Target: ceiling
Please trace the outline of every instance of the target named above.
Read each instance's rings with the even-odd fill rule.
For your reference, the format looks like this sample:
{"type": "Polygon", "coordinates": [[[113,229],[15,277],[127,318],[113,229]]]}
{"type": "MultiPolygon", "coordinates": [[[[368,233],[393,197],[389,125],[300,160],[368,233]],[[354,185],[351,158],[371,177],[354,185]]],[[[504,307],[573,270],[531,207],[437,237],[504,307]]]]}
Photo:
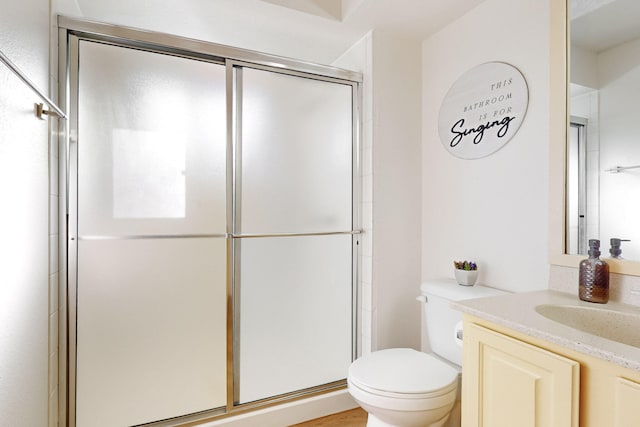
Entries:
{"type": "Polygon", "coordinates": [[[62,14],[97,21],[167,33],[315,62],[329,64],[372,29],[388,31],[411,40],[424,40],[485,0],[204,0],[54,0],[55,8],[62,14]]]}
{"type": "Polygon", "coordinates": [[[640,0],[571,0],[570,14],[571,18],[570,24],[572,44],[598,53],[626,42],[640,37],[640,0]]]}

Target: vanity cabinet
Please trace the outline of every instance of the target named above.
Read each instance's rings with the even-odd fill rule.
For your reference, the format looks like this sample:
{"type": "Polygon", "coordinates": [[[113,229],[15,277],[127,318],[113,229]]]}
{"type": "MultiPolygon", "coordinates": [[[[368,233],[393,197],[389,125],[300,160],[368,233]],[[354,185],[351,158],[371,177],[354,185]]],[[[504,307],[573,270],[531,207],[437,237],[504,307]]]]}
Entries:
{"type": "Polygon", "coordinates": [[[614,381],[615,387],[615,405],[613,409],[613,413],[614,427],[637,426],[640,422],[640,383],[616,376],[614,381]]]}
{"type": "Polygon", "coordinates": [[[508,328],[465,314],[464,319],[462,407],[462,427],[629,427],[640,426],[640,372],[622,367],[616,364],[514,331],[508,328]]]}
{"type": "Polygon", "coordinates": [[[577,417],[580,364],[575,361],[473,323],[468,323],[464,325],[463,384],[462,395],[463,409],[462,418],[464,427],[577,427],[577,417]]]}

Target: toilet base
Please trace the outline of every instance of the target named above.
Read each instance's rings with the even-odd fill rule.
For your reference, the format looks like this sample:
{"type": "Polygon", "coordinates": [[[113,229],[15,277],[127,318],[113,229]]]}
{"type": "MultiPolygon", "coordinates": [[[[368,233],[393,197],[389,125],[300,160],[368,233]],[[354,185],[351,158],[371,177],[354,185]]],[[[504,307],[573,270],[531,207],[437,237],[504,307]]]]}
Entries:
{"type": "Polygon", "coordinates": [[[384,421],[373,415],[364,406],[363,409],[368,413],[366,427],[461,427],[461,401],[457,399],[451,410],[440,419],[430,424],[415,419],[411,420],[404,419],[405,424],[394,424],[384,421]]]}
{"type": "Polygon", "coordinates": [[[369,413],[368,415],[366,427],[443,427],[449,418],[448,414],[439,420],[433,423],[429,424],[418,424],[402,425],[390,424],[381,420],[369,413]]]}

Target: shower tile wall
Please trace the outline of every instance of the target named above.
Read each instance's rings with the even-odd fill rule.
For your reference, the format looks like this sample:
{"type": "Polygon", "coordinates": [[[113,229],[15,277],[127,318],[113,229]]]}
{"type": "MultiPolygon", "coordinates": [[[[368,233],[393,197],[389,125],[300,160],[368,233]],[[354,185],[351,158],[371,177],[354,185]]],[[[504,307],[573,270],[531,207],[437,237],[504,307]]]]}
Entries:
{"type": "MultiPolygon", "coordinates": [[[[59,169],[58,165],[59,159],[57,132],[53,131],[50,133],[49,150],[49,355],[49,379],[48,383],[49,403],[49,427],[58,426],[58,370],[59,356],[58,352],[59,310],[59,252],[59,204],[58,177],[59,169]]],[[[57,126],[57,120],[51,119],[50,127],[57,126]]]]}
{"type": "Polygon", "coordinates": [[[372,285],[373,235],[373,222],[372,218],[373,206],[373,148],[372,143],[373,125],[372,86],[372,33],[370,32],[361,39],[331,65],[361,72],[363,76],[361,87],[362,102],[361,123],[360,168],[361,179],[360,202],[361,228],[363,232],[360,236],[360,253],[358,279],[358,310],[357,317],[359,337],[359,352],[363,355],[370,353],[375,347],[375,336],[374,329],[375,309],[372,285]]]}
{"type": "MultiPolygon", "coordinates": [[[[360,303],[362,314],[362,323],[360,329],[362,343],[361,348],[362,355],[367,354],[377,345],[373,342],[375,311],[374,298],[372,286],[373,254],[373,225],[372,216],[373,206],[372,187],[373,183],[372,162],[372,150],[370,132],[372,126],[369,110],[365,107],[363,126],[362,151],[362,165],[361,169],[362,179],[361,210],[363,235],[361,239],[360,266],[361,264],[360,279],[361,298],[360,303]]],[[[364,93],[365,105],[369,97],[366,87],[364,93]]]]}
{"type": "MultiPolygon", "coordinates": [[[[59,395],[60,357],[59,350],[60,312],[61,314],[60,302],[64,300],[61,294],[60,278],[64,276],[60,269],[63,260],[59,258],[65,251],[60,247],[65,245],[64,239],[60,239],[61,229],[61,221],[66,213],[60,211],[65,207],[59,203],[61,197],[59,189],[60,177],[60,154],[58,136],[58,120],[50,117],[49,122],[49,238],[49,310],[48,387],[48,427],[59,427],[59,395]]],[[[57,17],[52,12],[49,19],[49,93],[54,101],[58,99],[57,60],[58,53],[57,46],[57,17]]]]}
{"type": "MultiPolygon", "coordinates": [[[[51,245],[49,237],[48,136],[48,123],[37,119],[34,114],[34,103],[40,102],[39,97],[3,64],[0,64],[0,185],[4,205],[0,213],[0,262],[2,269],[0,285],[0,423],[4,426],[48,426],[48,338],[49,288],[48,249],[51,245]]],[[[36,86],[46,91],[48,80],[49,3],[45,0],[27,0],[19,2],[5,3],[0,16],[1,50],[36,86]]]]}
{"type": "Polygon", "coordinates": [[[372,217],[373,207],[373,130],[372,71],[373,67],[372,58],[372,33],[368,33],[332,64],[347,69],[360,71],[363,75],[363,82],[361,88],[362,97],[360,162],[361,184],[361,200],[360,204],[361,226],[363,233],[360,238],[360,267],[358,288],[359,292],[358,317],[358,325],[360,336],[359,347],[362,355],[368,354],[376,348],[375,335],[375,311],[374,294],[372,286],[373,254],[373,221],[372,217]]]}

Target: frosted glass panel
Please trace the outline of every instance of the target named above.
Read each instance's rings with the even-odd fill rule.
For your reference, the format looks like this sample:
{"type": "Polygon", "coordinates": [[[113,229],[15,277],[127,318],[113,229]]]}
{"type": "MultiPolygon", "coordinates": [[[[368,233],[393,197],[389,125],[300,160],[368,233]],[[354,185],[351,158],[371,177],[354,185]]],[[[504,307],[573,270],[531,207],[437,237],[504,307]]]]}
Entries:
{"type": "Polygon", "coordinates": [[[80,241],[78,261],[77,366],[77,426],[130,426],[223,406],[226,402],[226,247],[224,239],[204,239],[191,239],[80,241]]]}
{"type": "Polygon", "coordinates": [[[135,218],[186,218],[185,163],[186,146],[185,141],[163,132],[125,129],[114,129],[112,134],[113,152],[113,217],[118,219],[135,218]]]}
{"type": "Polygon", "coordinates": [[[351,235],[314,237],[244,239],[241,243],[240,327],[239,400],[243,403],[344,379],[351,361],[352,341],[351,235]]]}
{"type": "Polygon", "coordinates": [[[352,86],[319,81],[258,70],[243,69],[242,128],[241,229],[242,233],[289,232],[308,232],[352,229],[352,86]]]}
{"type": "Polygon", "coordinates": [[[125,236],[225,233],[226,229],[226,151],[225,70],[221,65],[81,40],[79,49],[77,163],[78,183],[77,325],[76,417],[78,426],[129,426],[226,406],[226,266],[226,239],[198,238],[129,239],[125,236]],[[108,236],[116,239],[94,240],[89,236],[108,236]]]}
{"type": "Polygon", "coordinates": [[[225,70],[223,65],[209,63],[91,42],[80,41],[78,159],[78,202],[81,213],[78,226],[80,235],[118,235],[163,234],[220,233],[225,233],[225,181],[226,153],[225,70]]]}
{"type": "MultiPolygon", "coordinates": [[[[225,233],[228,207],[226,189],[226,73],[223,65],[87,41],[79,41],[77,133],[72,135],[71,158],[77,152],[77,300],[76,378],[76,425],[93,427],[137,425],[227,406],[227,257],[225,239],[202,237],[180,238],[169,235],[225,233]]],[[[345,379],[352,356],[352,235],[237,239],[236,277],[234,325],[234,393],[242,404],[345,379]]],[[[352,120],[352,86],[243,68],[239,82],[239,156],[232,172],[236,180],[235,233],[305,233],[352,230],[352,120]]]]}

